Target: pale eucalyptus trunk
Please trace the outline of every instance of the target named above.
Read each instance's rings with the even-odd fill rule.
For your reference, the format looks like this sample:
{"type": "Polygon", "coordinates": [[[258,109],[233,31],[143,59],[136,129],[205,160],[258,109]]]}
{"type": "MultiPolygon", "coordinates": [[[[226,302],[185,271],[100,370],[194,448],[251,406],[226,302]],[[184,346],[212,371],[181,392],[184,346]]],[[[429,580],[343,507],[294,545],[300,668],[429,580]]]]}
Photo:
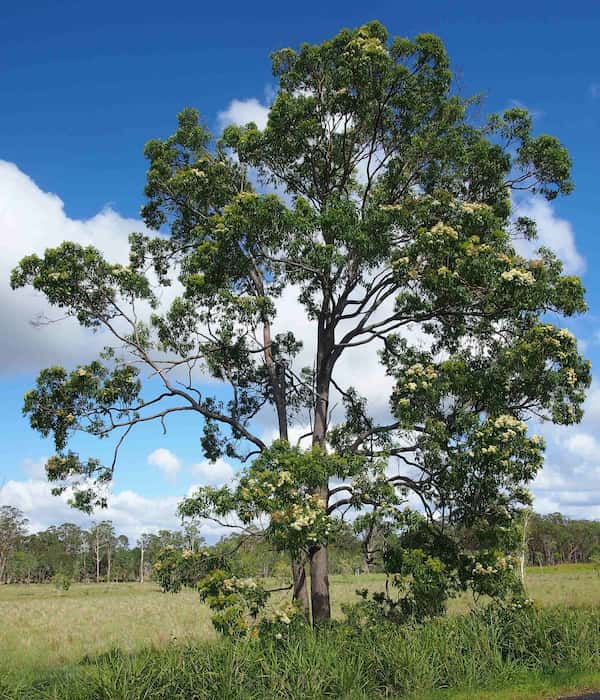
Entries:
{"type": "MultiPolygon", "coordinates": [[[[333,335],[321,319],[319,325],[316,376],[316,392],[315,415],[313,434],[313,445],[325,449],[327,433],[329,406],[329,393],[331,378],[331,361],[333,346],[333,335]]],[[[313,625],[317,626],[322,622],[330,619],[331,615],[330,594],[328,573],[329,569],[327,545],[316,545],[310,552],[311,599],[313,625]]],[[[328,482],[320,486],[315,492],[323,502],[327,509],[329,492],[328,482]]]]}
{"type": "Polygon", "coordinates": [[[140,571],[139,575],[140,579],[140,583],[143,584],[144,582],[144,545],[143,538],[141,538],[140,543],[140,548],[141,552],[140,559],[140,571]]]}

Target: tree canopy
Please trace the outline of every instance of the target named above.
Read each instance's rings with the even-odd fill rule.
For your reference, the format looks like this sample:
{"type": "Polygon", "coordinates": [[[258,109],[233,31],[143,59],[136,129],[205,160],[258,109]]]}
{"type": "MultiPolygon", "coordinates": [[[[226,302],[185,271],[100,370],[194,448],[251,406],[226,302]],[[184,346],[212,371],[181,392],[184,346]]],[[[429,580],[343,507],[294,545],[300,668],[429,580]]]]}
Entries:
{"type": "MultiPolygon", "coordinates": [[[[307,605],[303,566],[310,563],[312,616],[316,623],[330,617],[327,544],[343,517],[354,517],[368,552],[374,532],[400,533],[416,552],[429,547],[441,565],[469,586],[483,554],[495,562],[508,545],[505,534],[517,509],[530,501],[525,486],[542,466],[544,441],[528,430],[527,420],[577,423],[590,377],[590,364],[580,356],[574,336],[555,321],[586,310],[581,280],[565,274],[554,252],[541,247],[530,260],[517,252],[518,238],[536,239],[535,221],[513,215],[513,198],[519,190],[549,199],[572,191],[569,154],[554,136],[534,135],[530,114],[518,107],[479,121],[473,117],[476,100],[458,95],[443,42],[432,34],[390,39],[383,26],[375,21],[319,44],[279,50],[271,56],[278,87],[263,131],[254,124],[229,126],[215,139],[192,108],[182,111],[173,136],[149,141],[144,152],[149,162],[142,219],[157,235],[132,234],[129,265],[114,265],[96,248],[69,243],[23,259],[12,274],[12,287],[31,285],[86,328],[106,330],[113,341],[98,360],[70,369],[44,368],[23,406],[34,428],[54,438],[57,450],[46,470],[59,489],[71,486],[77,506],[88,508],[106,503],[101,487],[111,480],[123,439],[142,422],[162,423],[175,412],[193,412],[202,419],[201,447],[211,461],[223,456],[245,465],[236,484],[219,489],[203,488],[182,503],[181,514],[222,519],[233,516],[244,533],[259,519],[267,520],[261,534],[292,555],[296,597],[307,605]],[[370,343],[378,349],[381,374],[393,379],[388,421],[372,414],[365,396],[338,381],[339,358],[370,343]],[[297,366],[303,339],[273,331],[282,292],[295,289],[299,311],[316,330],[311,362],[297,366]],[[115,439],[114,459],[109,464],[68,450],[69,440],[78,432],[115,439]],[[452,548],[448,531],[471,531],[471,553],[452,548]],[[300,446],[288,443],[292,423],[311,425],[300,446]],[[176,284],[179,290],[168,309],[161,305],[157,289],[176,284]],[[279,440],[267,445],[263,427],[268,420],[277,425],[279,440]],[[335,401],[342,401],[345,415],[332,414],[335,401]],[[421,506],[409,508],[410,494],[421,506]]],[[[399,565],[390,545],[386,550],[390,567],[399,565]]]]}

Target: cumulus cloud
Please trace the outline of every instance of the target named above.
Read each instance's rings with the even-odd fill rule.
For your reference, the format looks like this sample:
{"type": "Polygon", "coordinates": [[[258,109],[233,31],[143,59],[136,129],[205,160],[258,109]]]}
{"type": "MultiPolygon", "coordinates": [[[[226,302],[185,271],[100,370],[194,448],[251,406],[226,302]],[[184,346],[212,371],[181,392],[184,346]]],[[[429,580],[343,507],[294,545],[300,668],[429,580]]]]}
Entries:
{"type": "MultiPolygon", "coordinates": [[[[156,498],[148,498],[130,489],[109,495],[107,509],[98,510],[91,516],[69,507],[67,493],[57,496],[51,495],[51,486],[47,481],[39,479],[30,479],[26,481],[10,480],[0,487],[0,505],[11,505],[20,509],[29,520],[29,530],[35,532],[63,522],[71,522],[87,529],[93,520],[109,520],[113,522],[117,531],[126,535],[129,539],[131,544],[135,543],[142,533],[156,532],[161,529],[179,529],[181,522],[175,511],[181,497],[171,496],[156,498]]],[[[209,521],[201,521],[200,526],[202,535],[210,542],[214,542],[229,531],[209,521]]]]}
{"type": "Polygon", "coordinates": [[[218,121],[221,128],[233,123],[241,126],[253,121],[261,131],[266,127],[269,111],[269,107],[264,105],[255,98],[250,98],[245,100],[234,99],[230,103],[227,109],[218,113],[218,121]]]}
{"type": "Polygon", "coordinates": [[[536,431],[543,433],[547,443],[547,452],[544,467],[538,474],[532,485],[532,491],[534,495],[534,509],[540,513],[560,512],[570,517],[592,519],[600,517],[600,444],[594,435],[594,417],[586,415],[582,423],[576,426],[557,426],[547,425],[537,426],[536,431]]]}
{"type": "Polygon", "coordinates": [[[170,481],[174,481],[182,466],[178,457],[172,452],[165,448],[158,448],[149,454],[147,458],[148,464],[158,467],[164,476],[170,481]]]}
{"type": "Polygon", "coordinates": [[[517,203],[515,207],[515,213],[519,216],[529,217],[537,222],[538,238],[533,241],[518,241],[517,248],[520,253],[526,256],[532,256],[535,250],[541,246],[547,247],[553,250],[564,264],[565,271],[570,274],[582,274],[585,270],[587,263],[576,247],[575,234],[571,225],[567,220],[559,218],[548,201],[539,197],[531,197],[523,201],[517,203]]]}
{"type": "Polygon", "coordinates": [[[71,219],[65,214],[63,202],[57,195],[43,191],[13,163],[0,160],[0,238],[2,242],[2,255],[0,259],[0,324],[3,330],[3,340],[0,346],[0,372],[7,374],[30,371],[53,364],[67,364],[90,360],[106,342],[105,334],[92,332],[80,327],[74,319],[68,319],[39,327],[33,326],[31,321],[42,316],[52,319],[58,318],[61,313],[50,308],[42,296],[30,288],[13,291],[9,286],[10,271],[23,256],[33,253],[43,254],[44,250],[67,240],[100,247],[109,259],[126,265],[128,257],[128,234],[145,229],[140,221],[122,217],[110,209],[105,209],[90,219],[84,220],[71,219]]]}
{"type": "Polygon", "coordinates": [[[594,436],[586,433],[576,433],[567,439],[564,444],[566,449],[573,454],[587,460],[598,458],[600,455],[600,445],[594,436]]]}
{"type": "Polygon", "coordinates": [[[232,466],[227,462],[221,458],[212,463],[207,460],[191,465],[190,471],[193,476],[200,479],[200,485],[212,485],[219,486],[225,484],[231,483],[235,476],[235,472],[232,466]]]}
{"type": "Polygon", "coordinates": [[[587,395],[584,407],[584,417],[585,425],[591,427],[596,433],[600,428],[600,387],[598,386],[596,381],[594,381],[587,395]]]}

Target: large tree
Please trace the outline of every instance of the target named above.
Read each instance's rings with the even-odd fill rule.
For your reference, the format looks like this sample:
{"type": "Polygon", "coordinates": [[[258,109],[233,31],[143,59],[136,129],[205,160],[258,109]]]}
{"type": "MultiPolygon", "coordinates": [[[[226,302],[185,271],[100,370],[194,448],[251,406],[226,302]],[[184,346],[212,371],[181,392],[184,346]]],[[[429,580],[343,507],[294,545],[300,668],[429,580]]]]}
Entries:
{"type": "Polygon", "coordinates": [[[552,321],[585,311],[582,286],[546,248],[529,260],[516,252],[515,238],[535,239],[535,222],[514,216],[511,197],[520,190],[549,199],[571,192],[570,158],[556,137],[534,135],[528,112],[516,108],[478,123],[472,116],[475,101],[457,95],[443,42],[431,34],[392,39],[376,21],[318,44],[276,51],[271,59],[278,87],[263,131],[254,124],[230,126],[215,140],[191,108],[182,112],[174,135],[147,143],[148,172],[143,220],[157,235],[132,234],[129,266],[114,265],[97,249],[69,243],[23,259],[12,275],[12,287],[31,285],[86,328],[106,330],[114,342],[96,361],[74,368],[51,367],[41,372],[23,407],[34,428],[55,439],[57,454],[46,464],[49,479],[75,488],[75,504],[85,508],[105,503],[101,487],[111,479],[121,443],[136,425],[191,411],[202,420],[202,448],[210,460],[225,456],[248,466],[236,487],[202,490],[182,504],[182,513],[220,519],[233,512],[251,537],[257,517],[268,515],[264,535],[293,556],[294,596],[307,605],[304,564],[310,567],[312,616],[315,624],[330,616],[327,545],[340,513],[362,513],[358,526],[368,537],[387,523],[410,529],[406,500],[412,492],[437,535],[476,528],[481,540],[502,528],[527,495],[523,488],[542,464],[543,440],[528,433],[526,419],[578,422],[590,372],[571,334],[552,321]],[[393,379],[389,420],[373,415],[365,398],[339,378],[340,358],[368,344],[379,350],[380,371],[393,379]],[[299,311],[316,336],[311,360],[298,367],[301,339],[276,324],[282,291],[296,291],[299,311]],[[79,432],[115,437],[115,456],[108,464],[67,451],[70,438],[79,432]],[[182,291],[165,310],[155,289],[177,279],[182,291]],[[290,424],[310,423],[302,448],[288,445],[290,424]],[[269,446],[264,436],[271,414],[281,441],[269,446]],[[391,459],[404,468],[390,473],[391,459]],[[332,410],[340,402],[345,414],[332,410]]]}

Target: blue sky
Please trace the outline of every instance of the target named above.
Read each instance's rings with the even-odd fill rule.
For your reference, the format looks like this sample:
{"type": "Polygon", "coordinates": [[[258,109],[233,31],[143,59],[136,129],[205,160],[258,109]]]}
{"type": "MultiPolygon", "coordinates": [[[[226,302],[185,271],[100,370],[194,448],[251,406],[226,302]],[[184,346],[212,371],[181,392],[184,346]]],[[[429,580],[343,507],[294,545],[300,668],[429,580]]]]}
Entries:
{"type": "MultiPolygon", "coordinates": [[[[445,39],[462,94],[484,93],[486,112],[523,104],[534,113],[536,130],[557,135],[569,149],[574,161],[575,193],[548,206],[533,200],[521,204],[541,218],[547,240],[555,243],[567,266],[583,275],[591,312],[571,325],[593,363],[600,357],[600,279],[600,246],[596,243],[600,157],[600,10],[596,3],[532,2],[515,5],[475,2],[309,2],[300,3],[138,3],[22,2],[3,9],[0,19],[0,65],[2,69],[0,124],[0,236],[3,252],[0,317],[4,331],[0,373],[2,441],[0,460],[0,501],[22,506],[36,528],[64,518],[77,519],[59,500],[50,498],[40,476],[41,459],[53,452],[50,443],[33,434],[20,412],[22,397],[39,368],[53,362],[76,363],[93,343],[70,329],[32,329],[28,323],[39,302],[31,296],[15,295],[7,289],[6,272],[21,255],[71,237],[93,242],[118,257],[123,254],[127,232],[142,227],[137,221],[145,175],[142,146],[150,138],[171,133],[177,111],[188,105],[197,107],[208,125],[216,129],[226,121],[263,112],[274,87],[268,55],[273,49],[326,39],[341,28],[379,18],[395,36],[431,31],[445,39]]],[[[141,528],[173,523],[172,511],[178,497],[208,474],[200,453],[197,422],[188,420],[172,425],[165,439],[154,428],[142,429],[126,447],[115,483],[115,501],[109,515],[133,535],[141,528]]],[[[575,429],[548,432],[548,467],[537,485],[538,508],[600,518],[596,434],[600,425],[600,392],[594,383],[585,422],[575,429]]],[[[227,479],[231,469],[223,463],[217,473],[227,479]]]]}

